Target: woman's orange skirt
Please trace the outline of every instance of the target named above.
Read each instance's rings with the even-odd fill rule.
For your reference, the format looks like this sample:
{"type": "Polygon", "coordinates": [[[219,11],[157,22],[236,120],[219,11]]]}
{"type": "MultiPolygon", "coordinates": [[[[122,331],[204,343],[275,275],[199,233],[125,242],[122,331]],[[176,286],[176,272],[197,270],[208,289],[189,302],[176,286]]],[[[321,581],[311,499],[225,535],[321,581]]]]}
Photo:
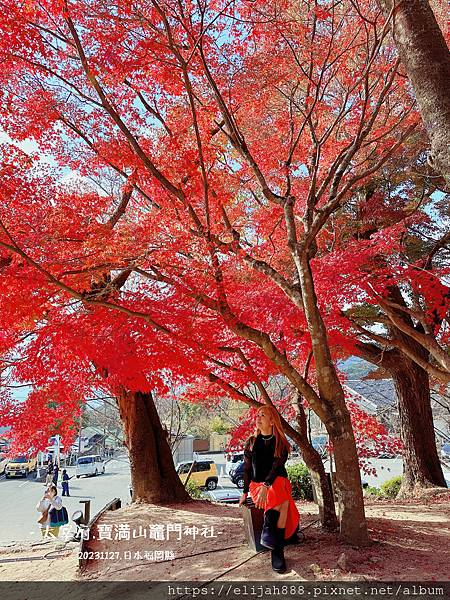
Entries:
{"type": "MultiPolygon", "coordinates": [[[[284,477],[277,476],[273,483],[268,490],[264,512],[279,505],[287,499],[289,502],[285,530],[285,539],[289,538],[297,531],[299,523],[299,512],[292,497],[292,486],[290,480],[284,477]]],[[[262,482],[257,482],[251,481],[249,487],[250,494],[253,501],[255,501],[263,484],[262,482]]]]}

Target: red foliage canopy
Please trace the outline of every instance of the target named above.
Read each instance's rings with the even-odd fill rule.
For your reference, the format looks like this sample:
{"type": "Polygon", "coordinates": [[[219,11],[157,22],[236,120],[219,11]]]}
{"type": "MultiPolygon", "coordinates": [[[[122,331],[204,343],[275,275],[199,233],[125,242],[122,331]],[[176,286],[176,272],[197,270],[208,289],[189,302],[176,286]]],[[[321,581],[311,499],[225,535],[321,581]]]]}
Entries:
{"type": "MultiPolygon", "coordinates": [[[[26,2],[26,9],[6,0],[0,30],[0,122],[12,139],[37,141],[39,153],[31,157],[9,146],[2,148],[0,230],[0,267],[4,282],[0,296],[1,344],[5,380],[31,383],[35,390],[21,406],[5,397],[0,415],[23,443],[36,422],[44,440],[57,424],[68,437],[81,400],[94,389],[156,389],[164,393],[168,378],[183,384],[195,383],[199,401],[207,397],[209,380],[237,388],[281,372],[313,398],[318,392],[301,372],[311,352],[311,336],[303,312],[289,240],[289,223],[294,223],[304,247],[323,249],[331,233],[324,226],[380,168],[396,170],[395,158],[420,123],[406,81],[386,34],[388,30],[374,0],[314,3],[289,1],[121,2],[116,6],[93,0],[26,2]],[[286,221],[281,198],[290,198],[293,219],[286,221]],[[52,158],[50,167],[38,159],[41,153],[52,158]]],[[[329,322],[330,345],[340,345],[347,330],[329,308],[347,297],[351,282],[366,266],[374,245],[396,245],[394,229],[370,241],[347,246],[314,263],[320,305],[329,322]],[[329,285],[342,270],[342,287],[329,285]]]]}

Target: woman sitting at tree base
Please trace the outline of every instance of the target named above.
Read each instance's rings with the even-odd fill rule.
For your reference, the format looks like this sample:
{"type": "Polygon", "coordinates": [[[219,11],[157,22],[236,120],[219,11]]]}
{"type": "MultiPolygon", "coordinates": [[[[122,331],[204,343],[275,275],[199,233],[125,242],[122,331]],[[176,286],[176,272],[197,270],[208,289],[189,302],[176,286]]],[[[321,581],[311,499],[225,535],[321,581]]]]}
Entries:
{"type": "Polygon", "coordinates": [[[285,465],[290,447],[281,425],[280,417],[276,409],[269,404],[258,409],[256,419],[256,433],[247,440],[244,452],[244,485],[243,494],[239,503],[240,507],[246,500],[249,492],[256,506],[264,510],[264,524],[260,541],[261,545],[271,549],[272,568],[275,572],[282,573],[286,571],[286,566],[283,547],[286,543],[295,541],[297,534],[299,522],[299,513],[292,496],[292,487],[287,475],[285,465]]]}

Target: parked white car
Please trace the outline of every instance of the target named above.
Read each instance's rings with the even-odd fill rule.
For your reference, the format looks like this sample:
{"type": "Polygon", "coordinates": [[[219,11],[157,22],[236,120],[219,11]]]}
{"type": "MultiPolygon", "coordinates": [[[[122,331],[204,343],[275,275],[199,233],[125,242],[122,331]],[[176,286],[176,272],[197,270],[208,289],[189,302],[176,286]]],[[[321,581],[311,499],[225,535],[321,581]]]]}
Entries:
{"type": "Polygon", "coordinates": [[[242,453],[233,453],[235,454],[227,455],[225,469],[225,474],[230,477],[230,470],[235,469],[238,463],[244,460],[244,454],[242,453]]]}
{"type": "Polygon", "coordinates": [[[2,455],[0,455],[0,475],[2,475],[5,471],[5,469],[10,459],[2,457],[4,456],[2,455]]]}
{"type": "Polygon", "coordinates": [[[78,478],[83,475],[91,476],[95,476],[101,473],[105,474],[105,462],[100,455],[86,455],[78,458],[76,464],[76,477],[78,478]]]}

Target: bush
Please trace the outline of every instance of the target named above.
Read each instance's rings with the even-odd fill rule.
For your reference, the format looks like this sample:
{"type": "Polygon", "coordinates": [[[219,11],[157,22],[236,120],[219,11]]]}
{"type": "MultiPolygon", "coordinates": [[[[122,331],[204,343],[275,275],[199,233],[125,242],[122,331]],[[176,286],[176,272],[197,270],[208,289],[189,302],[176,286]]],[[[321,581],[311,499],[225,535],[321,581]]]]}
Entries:
{"type": "Polygon", "coordinates": [[[210,431],[218,434],[221,435],[227,434],[229,430],[229,426],[227,424],[221,417],[217,416],[211,420],[210,425],[210,431]]]}
{"type": "Polygon", "coordinates": [[[388,498],[395,498],[399,492],[402,481],[402,476],[397,476],[388,480],[381,485],[380,490],[382,495],[388,498]]]}
{"type": "Polygon", "coordinates": [[[364,488],[364,495],[367,496],[381,496],[382,494],[381,490],[379,488],[371,486],[368,486],[364,488]]]}
{"type": "Polygon", "coordinates": [[[314,500],[313,499],[312,483],[309,471],[305,464],[301,463],[300,463],[286,467],[288,477],[292,485],[292,494],[294,499],[300,499],[310,501],[314,500]]]}
{"type": "Polygon", "coordinates": [[[192,480],[189,480],[185,488],[189,495],[194,499],[200,499],[201,497],[202,491],[198,485],[192,480]]]}

